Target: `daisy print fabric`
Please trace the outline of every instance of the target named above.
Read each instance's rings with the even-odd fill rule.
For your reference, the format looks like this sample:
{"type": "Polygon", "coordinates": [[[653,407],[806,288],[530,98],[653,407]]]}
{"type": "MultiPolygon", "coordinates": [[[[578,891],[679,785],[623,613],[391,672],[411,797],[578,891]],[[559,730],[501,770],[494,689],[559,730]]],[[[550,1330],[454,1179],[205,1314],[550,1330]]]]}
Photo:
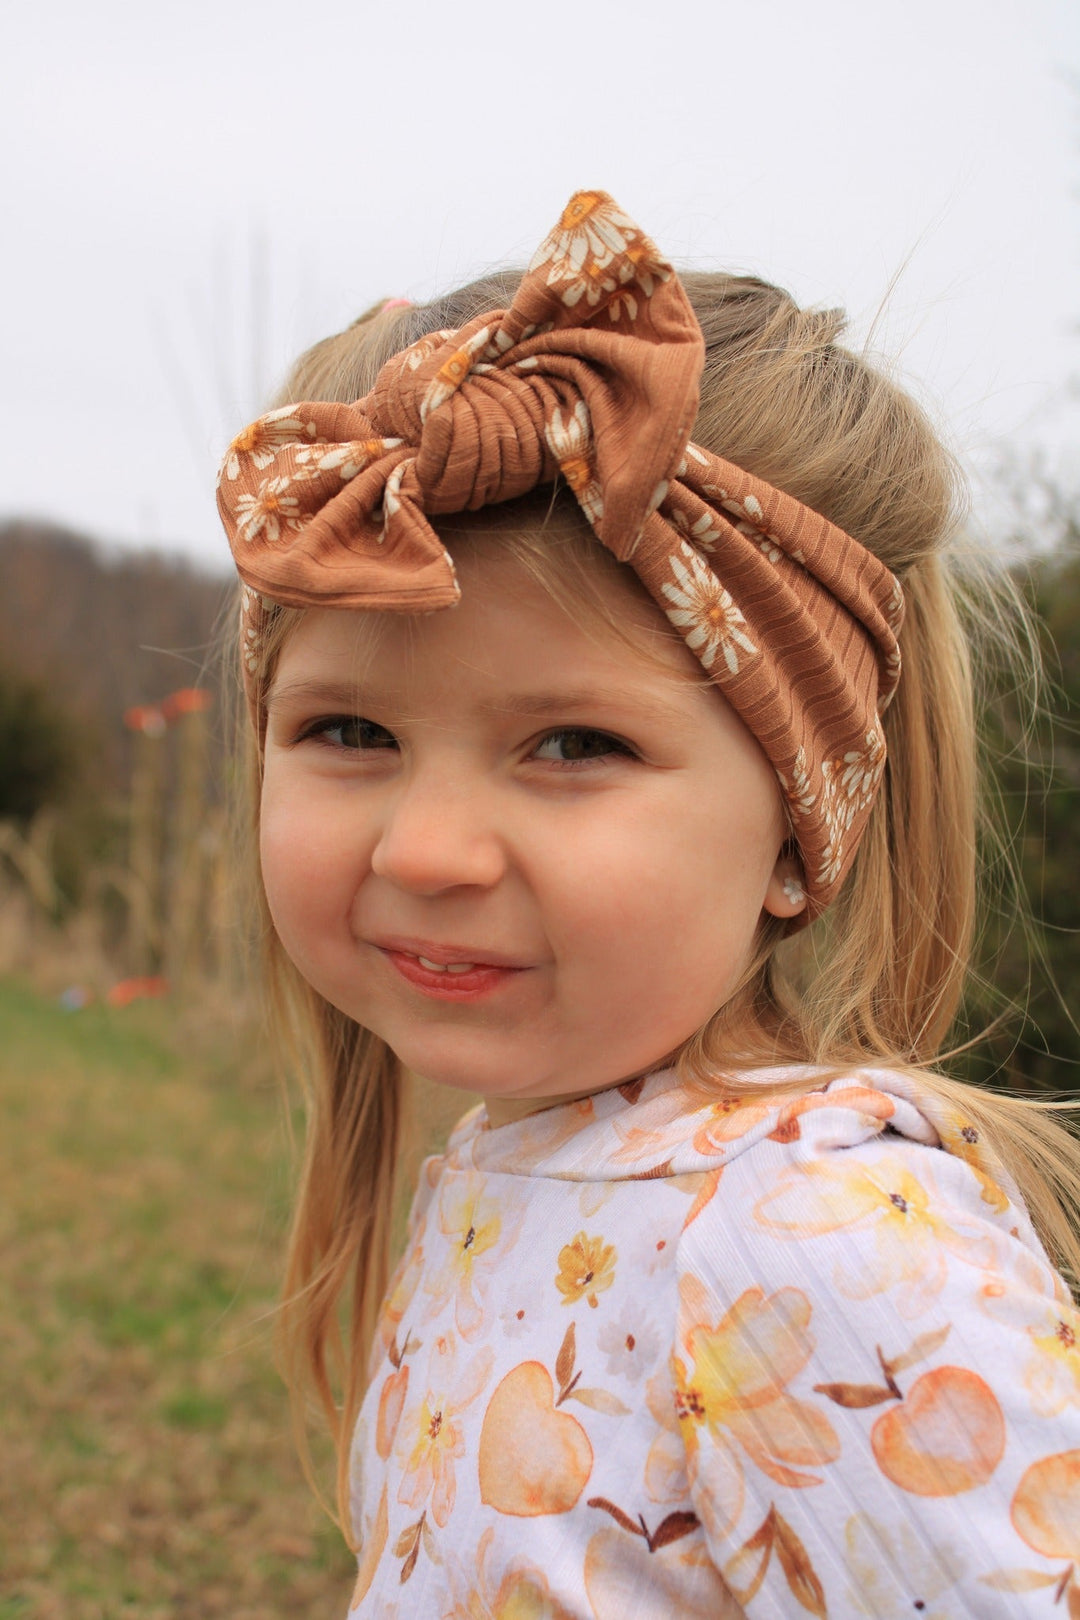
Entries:
{"type": "Polygon", "coordinates": [[[509,309],[484,312],[462,329],[430,332],[385,364],[370,394],[352,404],[292,403],[249,425],[229,447],[220,473],[217,504],[245,585],[244,676],[257,711],[263,635],[274,604],[421,612],[453,607],[461,595],[453,563],[437,533],[437,518],[513,499],[558,480],[568,487],[599,540],[632,569],[757,739],[778,773],[805,868],[809,921],[835,894],[852,860],[881,779],[886,755],[879,719],[899,680],[903,597],[893,574],[856,540],[792,497],[690,442],[704,353],[702,333],[674,269],[640,228],[602,191],[576,193],[534,256],[509,309]]]}
{"type": "Polygon", "coordinates": [[[838,1078],[798,1095],[769,1093],[798,1075],[790,1070],[749,1076],[745,1094],[703,1104],[667,1073],[491,1131],[478,1109],[423,1171],[405,1252],[384,1307],[351,1458],[352,1500],[360,1563],[351,1616],[516,1617],[658,1620],[663,1616],[740,1617],[981,1617],[1080,1613],[1080,1319],[1002,1171],[969,1123],[924,1100],[906,1077],[880,1072],[838,1078]]]}

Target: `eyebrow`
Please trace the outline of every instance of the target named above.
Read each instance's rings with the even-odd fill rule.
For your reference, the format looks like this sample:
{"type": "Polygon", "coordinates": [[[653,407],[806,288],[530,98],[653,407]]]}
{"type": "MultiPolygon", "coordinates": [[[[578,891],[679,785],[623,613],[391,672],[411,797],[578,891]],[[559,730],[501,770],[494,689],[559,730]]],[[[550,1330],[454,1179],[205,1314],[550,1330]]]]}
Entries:
{"type": "MultiPolygon", "coordinates": [[[[679,706],[652,695],[605,688],[557,688],[535,692],[512,692],[483,707],[493,712],[530,718],[560,715],[570,717],[606,708],[667,720],[680,713],[679,706]]],[[[270,711],[296,702],[313,703],[350,712],[366,702],[382,707],[394,702],[394,694],[385,688],[374,691],[363,683],[298,679],[274,685],[267,699],[266,707],[270,711]]]]}
{"type": "Polygon", "coordinates": [[[357,682],[342,682],[298,679],[279,683],[274,682],[266,699],[266,707],[268,711],[280,706],[295,702],[310,702],[336,709],[353,710],[362,694],[361,684],[357,682]]]}
{"type": "Polygon", "coordinates": [[[586,689],[555,689],[533,693],[510,693],[490,707],[498,711],[528,718],[551,715],[575,715],[606,708],[614,708],[637,714],[667,719],[679,712],[678,705],[664,702],[662,698],[630,690],[586,689]]]}

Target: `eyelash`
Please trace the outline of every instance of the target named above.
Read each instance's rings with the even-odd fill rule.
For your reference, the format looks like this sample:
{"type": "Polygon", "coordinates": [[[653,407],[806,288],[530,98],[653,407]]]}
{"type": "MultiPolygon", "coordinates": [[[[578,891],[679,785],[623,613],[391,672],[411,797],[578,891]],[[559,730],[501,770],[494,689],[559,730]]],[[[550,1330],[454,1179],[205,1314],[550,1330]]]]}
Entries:
{"type": "Polygon", "coordinates": [[[596,739],[607,745],[601,752],[567,759],[551,760],[547,762],[571,769],[615,755],[633,758],[635,753],[627,744],[609,734],[595,728],[581,727],[561,727],[546,733],[534,748],[532,757],[537,757],[540,749],[550,742],[557,741],[564,743],[566,739],[596,739]]]}
{"type": "MultiPolygon", "coordinates": [[[[358,716],[330,716],[311,723],[297,738],[298,743],[314,739],[342,752],[357,753],[364,751],[389,751],[394,738],[387,728],[358,716]],[[390,741],[348,743],[333,740],[333,734],[354,727],[362,732],[377,733],[390,741]]],[[[542,761],[566,769],[573,769],[614,756],[636,758],[634,750],[627,743],[599,729],[581,726],[555,728],[541,736],[530,756],[536,759],[541,748],[552,742],[559,742],[565,747],[567,739],[586,739],[599,741],[606,745],[599,752],[581,755],[577,758],[551,759],[542,761]]]]}
{"type": "MultiPolygon", "coordinates": [[[[333,732],[343,732],[347,727],[365,728],[393,741],[392,734],[383,727],[360,716],[344,716],[338,715],[316,720],[303,729],[296,741],[303,742],[312,739],[323,741],[329,746],[344,752],[360,752],[366,746],[362,743],[348,744],[343,741],[333,741],[333,732]]],[[[386,743],[374,744],[369,742],[366,747],[386,750],[386,743]]]]}

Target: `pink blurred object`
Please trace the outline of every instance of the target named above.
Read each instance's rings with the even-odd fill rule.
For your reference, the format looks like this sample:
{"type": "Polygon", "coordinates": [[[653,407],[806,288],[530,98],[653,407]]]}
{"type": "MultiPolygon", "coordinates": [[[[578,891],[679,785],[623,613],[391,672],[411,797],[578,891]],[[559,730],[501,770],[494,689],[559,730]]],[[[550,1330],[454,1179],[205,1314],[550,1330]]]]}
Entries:
{"type": "Polygon", "coordinates": [[[129,729],[156,737],[163,735],[167,727],[167,718],[162,708],[156,705],[141,705],[126,709],[123,718],[125,726],[129,729]]]}

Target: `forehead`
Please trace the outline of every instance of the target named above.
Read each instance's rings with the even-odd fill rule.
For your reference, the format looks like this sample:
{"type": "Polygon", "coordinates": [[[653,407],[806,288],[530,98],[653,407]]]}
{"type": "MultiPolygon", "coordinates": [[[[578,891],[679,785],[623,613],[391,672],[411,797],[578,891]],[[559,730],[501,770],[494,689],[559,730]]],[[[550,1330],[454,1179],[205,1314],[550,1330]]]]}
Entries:
{"type": "Polygon", "coordinates": [[[605,553],[598,555],[560,536],[552,556],[517,527],[504,537],[497,524],[472,520],[468,529],[446,527],[444,536],[457,570],[462,600],[454,607],[423,614],[316,608],[305,613],[287,638],[278,657],[273,687],[296,678],[303,666],[327,678],[412,684],[432,678],[457,684],[577,676],[599,681],[632,681],[635,686],[708,686],[703,670],[630,571],[605,553]]]}

